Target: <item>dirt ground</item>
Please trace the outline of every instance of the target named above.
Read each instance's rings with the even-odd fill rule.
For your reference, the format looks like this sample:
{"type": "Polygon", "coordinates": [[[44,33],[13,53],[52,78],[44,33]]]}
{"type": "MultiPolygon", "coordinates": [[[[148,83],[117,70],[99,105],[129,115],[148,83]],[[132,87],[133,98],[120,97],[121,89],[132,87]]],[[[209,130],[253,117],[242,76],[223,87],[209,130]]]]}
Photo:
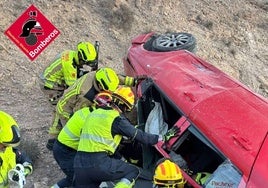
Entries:
{"type": "Polygon", "coordinates": [[[66,49],[75,49],[78,42],[83,41],[100,41],[100,67],[105,66],[115,67],[118,72],[123,72],[122,58],[126,53],[132,38],[140,33],[151,31],[160,32],[170,31],[189,32],[197,38],[197,55],[214,65],[234,78],[239,80],[251,89],[264,97],[268,99],[268,0],[262,0],[132,0],[94,0],[88,1],[78,0],[74,1],[68,0],[24,0],[18,1],[0,0],[0,7],[1,28],[0,43],[0,109],[10,113],[17,121],[21,128],[23,138],[31,143],[25,147],[31,148],[33,158],[37,153],[39,158],[34,158],[34,173],[27,178],[27,187],[44,188],[52,185],[63,176],[54,160],[51,152],[46,149],[45,145],[48,137],[47,132],[52,120],[53,109],[40,91],[38,83],[38,76],[58,53],[66,49]],[[4,35],[4,31],[17,19],[32,2],[61,32],[60,36],[47,47],[35,61],[31,62],[18,47],[14,44],[4,35]]]}

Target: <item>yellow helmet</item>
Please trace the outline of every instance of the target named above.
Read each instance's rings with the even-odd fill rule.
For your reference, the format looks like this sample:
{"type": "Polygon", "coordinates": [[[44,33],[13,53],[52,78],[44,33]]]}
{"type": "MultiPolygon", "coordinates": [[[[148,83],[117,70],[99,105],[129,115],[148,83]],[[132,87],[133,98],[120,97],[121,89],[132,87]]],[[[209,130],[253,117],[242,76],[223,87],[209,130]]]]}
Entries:
{"type": "Polygon", "coordinates": [[[176,188],[183,188],[185,183],[185,181],[183,177],[180,169],[178,165],[171,160],[167,158],[162,158],[157,164],[155,169],[155,173],[153,178],[153,182],[156,188],[157,187],[176,188]]]}
{"type": "Polygon", "coordinates": [[[97,93],[94,99],[94,103],[98,106],[109,106],[112,100],[112,98],[111,93],[105,91],[101,91],[103,92],[99,92],[98,95],[97,93]]]}
{"type": "Polygon", "coordinates": [[[8,146],[15,147],[19,145],[20,141],[20,137],[19,128],[15,120],[8,114],[2,111],[0,111],[0,143],[6,146],[8,146]]]}
{"type": "Polygon", "coordinates": [[[88,66],[93,66],[95,65],[94,60],[96,59],[97,53],[95,48],[94,45],[89,42],[80,42],[77,47],[79,59],[82,60],[83,64],[90,65],[88,66]]]}
{"type": "Polygon", "coordinates": [[[135,99],[134,94],[130,87],[124,86],[119,86],[117,90],[112,93],[112,102],[119,107],[122,112],[129,111],[131,111],[134,105],[135,99]]]}
{"type": "Polygon", "coordinates": [[[119,84],[119,79],[116,73],[113,69],[109,68],[100,68],[100,69],[96,71],[96,73],[95,78],[98,84],[100,84],[103,90],[114,92],[117,88],[119,84]]]}

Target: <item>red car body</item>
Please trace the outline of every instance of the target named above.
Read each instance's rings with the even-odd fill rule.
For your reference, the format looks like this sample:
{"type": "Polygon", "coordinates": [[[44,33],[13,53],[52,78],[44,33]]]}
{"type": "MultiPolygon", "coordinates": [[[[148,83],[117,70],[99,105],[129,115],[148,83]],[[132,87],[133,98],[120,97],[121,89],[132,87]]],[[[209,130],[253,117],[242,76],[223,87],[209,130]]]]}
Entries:
{"type": "MultiPolygon", "coordinates": [[[[209,140],[242,172],[242,178],[239,187],[268,187],[268,140],[267,136],[268,130],[268,101],[263,97],[253,92],[244,85],[226,74],[212,65],[198,57],[192,53],[185,50],[162,52],[149,51],[144,48],[144,43],[155,33],[148,33],[139,35],[131,41],[131,46],[128,51],[127,55],[124,59],[124,68],[126,75],[132,76],[145,75],[151,78],[160,89],[181,111],[186,119],[196,126],[205,136],[209,140]]],[[[140,87],[136,89],[138,97],[141,97],[140,87]]]]}

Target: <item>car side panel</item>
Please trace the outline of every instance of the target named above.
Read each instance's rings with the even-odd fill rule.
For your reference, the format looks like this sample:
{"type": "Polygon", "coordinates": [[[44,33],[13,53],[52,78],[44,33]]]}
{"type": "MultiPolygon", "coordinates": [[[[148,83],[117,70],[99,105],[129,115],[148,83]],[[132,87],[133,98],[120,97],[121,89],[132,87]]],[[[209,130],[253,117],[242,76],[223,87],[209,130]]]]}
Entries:
{"type": "Polygon", "coordinates": [[[268,114],[268,107],[265,111],[263,107],[268,105],[264,100],[262,102],[253,96],[244,89],[240,87],[232,90],[229,90],[207,99],[198,104],[192,111],[189,118],[212,142],[216,144],[219,149],[224,152],[225,155],[229,157],[232,162],[247,176],[249,175],[255,159],[256,158],[262,143],[268,131],[268,117],[264,114],[268,114]]]}
{"type": "Polygon", "coordinates": [[[232,82],[229,77],[213,66],[191,55],[191,53],[185,51],[169,52],[150,52],[134,46],[130,50],[128,56],[132,66],[132,71],[127,71],[132,75],[134,71],[138,75],[145,74],[152,78],[166,93],[169,96],[174,99],[174,101],[182,110],[186,116],[190,113],[191,109],[201,101],[225,90],[239,86],[236,82],[232,82]]]}
{"type": "Polygon", "coordinates": [[[268,185],[268,139],[266,134],[266,138],[256,159],[256,161],[254,165],[249,179],[247,188],[263,187],[267,187],[268,185]]]}

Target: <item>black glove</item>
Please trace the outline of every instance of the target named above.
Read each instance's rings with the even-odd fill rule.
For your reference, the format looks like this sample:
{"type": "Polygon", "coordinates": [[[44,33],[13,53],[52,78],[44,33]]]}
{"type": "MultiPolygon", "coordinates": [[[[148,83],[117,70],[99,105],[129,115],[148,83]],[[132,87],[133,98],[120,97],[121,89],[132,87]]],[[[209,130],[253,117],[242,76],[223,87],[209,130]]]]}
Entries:
{"type": "Polygon", "coordinates": [[[167,131],[167,132],[163,137],[163,141],[166,142],[170,140],[172,138],[179,135],[180,131],[180,128],[176,126],[173,126],[172,128],[167,131]]]}

